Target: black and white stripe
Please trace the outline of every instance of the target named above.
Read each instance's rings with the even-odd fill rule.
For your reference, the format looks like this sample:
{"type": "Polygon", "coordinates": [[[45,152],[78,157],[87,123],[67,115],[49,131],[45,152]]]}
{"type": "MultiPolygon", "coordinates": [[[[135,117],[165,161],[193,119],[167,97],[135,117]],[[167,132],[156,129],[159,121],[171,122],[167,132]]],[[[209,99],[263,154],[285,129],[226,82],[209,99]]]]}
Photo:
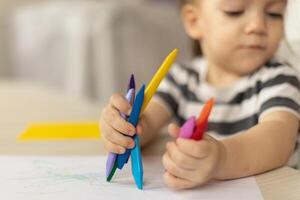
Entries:
{"type": "Polygon", "coordinates": [[[197,117],[207,99],[214,97],[215,101],[215,105],[211,113],[209,120],[208,131],[211,131],[221,136],[228,136],[248,129],[255,125],[267,114],[274,111],[284,111],[292,113],[300,119],[300,84],[298,72],[288,64],[272,60],[249,76],[242,77],[239,82],[226,89],[216,89],[208,85],[204,80],[206,68],[206,64],[204,60],[200,59],[196,59],[191,65],[182,65],[176,64],[171,68],[170,72],[160,85],[156,94],[156,98],[160,99],[177,118],[181,125],[188,117],[193,115],[197,117]]]}

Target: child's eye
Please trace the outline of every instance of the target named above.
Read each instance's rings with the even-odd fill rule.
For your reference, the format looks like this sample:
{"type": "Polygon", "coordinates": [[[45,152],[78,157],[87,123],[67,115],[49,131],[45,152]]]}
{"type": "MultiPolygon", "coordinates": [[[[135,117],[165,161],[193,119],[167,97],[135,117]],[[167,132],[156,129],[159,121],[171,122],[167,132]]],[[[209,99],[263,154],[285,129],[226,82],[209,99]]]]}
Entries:
{"type": "Polygon", "coordinates": [[[232,17],[236,17],[240,16],[245,12],[243,11],[224,11],[224,13],[228,16],[232,17]]]}
{"type": "Polygon", "coordinates": [[[272,18],[277,19],[282,19],[283,17],[284,16],[280,13],[273,13],[271,12],[267,14],[272,18]]]}

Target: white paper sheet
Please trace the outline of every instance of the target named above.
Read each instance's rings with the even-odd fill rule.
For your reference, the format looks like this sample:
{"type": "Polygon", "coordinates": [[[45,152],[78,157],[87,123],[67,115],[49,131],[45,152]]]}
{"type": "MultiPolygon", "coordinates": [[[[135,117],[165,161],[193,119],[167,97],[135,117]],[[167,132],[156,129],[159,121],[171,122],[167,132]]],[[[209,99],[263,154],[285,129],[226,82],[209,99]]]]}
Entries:
{"type": "Polygon", "coordinates": [[[65,200],[70,199],[75,200],[79,200],[140,199],[158,200],[163,199],[186,199],[191,200],[195,199],[216,200],[256,200],[263,199],[254,178],[252,177],[230,181],[216,182],[211,182],[205,186],[190,190],[180,191],[175,191],[165,187],[163,183],[162,175],[164,170],[162,166],[160,157],[143,157],[144,173],[144,187],[143,191],[138,190],[135,185],[130,170],[130,160],[123,170],[117,170],[111,183],[105,182],[105,168],[106,156],[81,157],[77,156],[69,157],[1,157],[0,158],[0,193],[1,199],[14,200],[20,199],[25,200],[65,200]]]}

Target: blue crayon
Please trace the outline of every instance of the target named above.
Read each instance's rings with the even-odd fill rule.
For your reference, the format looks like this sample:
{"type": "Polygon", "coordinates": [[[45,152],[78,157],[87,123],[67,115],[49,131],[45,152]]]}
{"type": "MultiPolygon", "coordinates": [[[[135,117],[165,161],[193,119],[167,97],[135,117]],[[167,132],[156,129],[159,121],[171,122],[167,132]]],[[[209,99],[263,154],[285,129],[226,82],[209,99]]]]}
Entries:
{"type": "MultiPolygon", "coordinates": [[[[140,150],[138,137],[136,134],[133,137],[135,144],[135,146],[132,150],[128,149],[126,149],[126,152],[122,154],[118,155],[117,159],[118,165],[118,169],[120,166],[123,167],[127,160],[130,155],[131,155],[131,159],[132,167],[133,165],[132,172],[137,186],[140,190],[142,187],[142,183],[143,173],[140,150]],[[132,154],[131,152],[133,150],[132,154]]],[[[137,125],[142,104],[143,104],[145,88],[145,85],[143,85],[137,94],[137,95],[133,104],[132,111],[128,121],[130,123],[135,127],[137,125]]]]}

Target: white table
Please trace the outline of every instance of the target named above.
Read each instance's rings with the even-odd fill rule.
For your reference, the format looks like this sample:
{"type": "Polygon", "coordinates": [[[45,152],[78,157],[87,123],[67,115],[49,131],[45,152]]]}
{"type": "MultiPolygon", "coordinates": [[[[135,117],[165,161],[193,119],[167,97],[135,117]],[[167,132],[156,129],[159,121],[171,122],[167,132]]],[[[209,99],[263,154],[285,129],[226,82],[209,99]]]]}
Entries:
{"type": "MultiPolygon", "coordinates": [[[[82,99],[73,99],[48,88],[35,86],[28,83],[20,82],[0,81],[0,98],[1,102],[0,107],[0,155],[98,155],[106,153],[101,142],[102,141],[63,141],[41,142],[28,142],[22,143],[16,141],[16,137],[29,121],[43,121],[98,120],[101,108],[101,104],[92,103],[82,99]]],[[[263,195],[266,200],[300,200],[300,172],[288,167],[284,167],[279,169],[275,170],[256,176],[256,180],[263,195]]],[[[162,155],[164,144],[169,138],[162,136],[160,140],[151,145],[151,149],[146,147],[143,151],[143,155],[162,155]]]]}

